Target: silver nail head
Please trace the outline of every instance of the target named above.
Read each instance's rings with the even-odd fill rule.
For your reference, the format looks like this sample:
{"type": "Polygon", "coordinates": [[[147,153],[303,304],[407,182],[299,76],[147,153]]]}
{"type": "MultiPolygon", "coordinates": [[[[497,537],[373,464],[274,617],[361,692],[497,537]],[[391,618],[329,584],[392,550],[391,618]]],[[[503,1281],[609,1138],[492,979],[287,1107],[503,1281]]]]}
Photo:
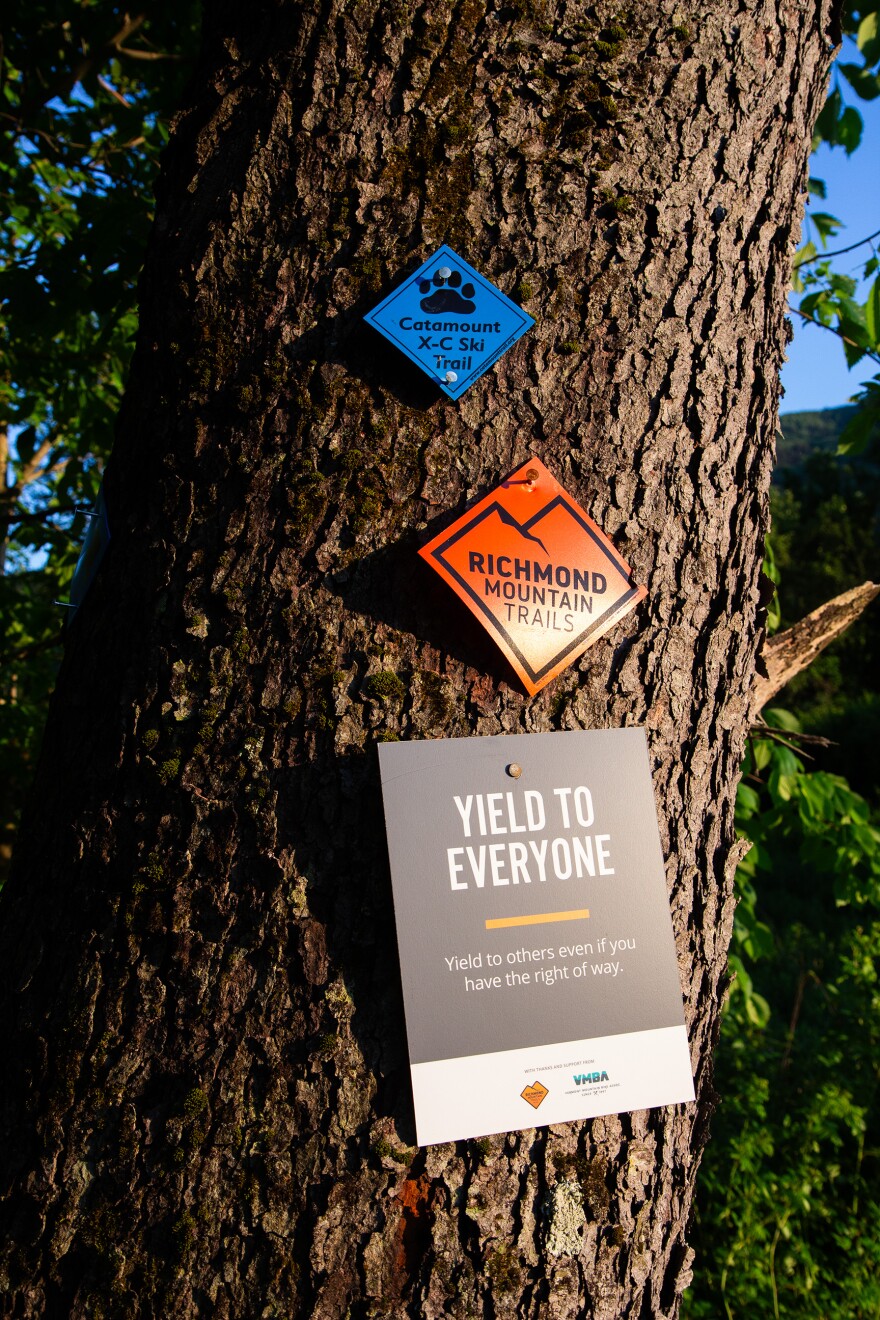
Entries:
{"type": "Polygon", "coordinates": [[[453,383],[457,381],[458,377],[457,373],[453,371],[447,371],[444,378],[446,382],[453,383]]]}
{"type": "Polygon", "coordinates": [[[522,774],[522,769],[520,765],[516,763],[512,763],[507,766],[507,772],[509,776],[515,779],[519,779],[522,774]]]}
{"type": "Polygon", "coordinates": [[[451,269],[447,266],[441,266],[437,272],[441,279],[448,280],[451,274],[451,269]]]}

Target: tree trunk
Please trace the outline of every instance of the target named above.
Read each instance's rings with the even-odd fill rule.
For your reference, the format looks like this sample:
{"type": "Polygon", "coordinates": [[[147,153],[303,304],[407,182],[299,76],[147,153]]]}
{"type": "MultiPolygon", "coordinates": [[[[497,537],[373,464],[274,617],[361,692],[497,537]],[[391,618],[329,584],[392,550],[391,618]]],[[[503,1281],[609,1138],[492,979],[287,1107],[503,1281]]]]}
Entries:
{"type": "Polygon", "coordinates": [[[105,488],[113,542],[70,632],[16,870],[3,907],[4,1316],[674,1317],[691,1271],[685,1226],[714,1099],[710,1079],[733,912],[734,795],[761,632],[760,569],[785,331],[785,297],[813,124],[828,75],[833,12],[822,3],[633,7],[533,0],[508,4],[260,1],[209,5],[202,60],[167,154],[144,277],[140,337],[105,488]],[[375,741],[629,725],[647,726],[699,1101],[695,1103],[415,1150],[375,741]],[[534,453],[605,528],[649,598],[535,699],[526,699],[470,616],[416,556],[429,535],[534,453]],[[525,307],[538,325],[455,405],[361,322],[364,313],[444,240],[525,307]],[[584,1199],[574,1220],[563,1184],[584,1199]]]}

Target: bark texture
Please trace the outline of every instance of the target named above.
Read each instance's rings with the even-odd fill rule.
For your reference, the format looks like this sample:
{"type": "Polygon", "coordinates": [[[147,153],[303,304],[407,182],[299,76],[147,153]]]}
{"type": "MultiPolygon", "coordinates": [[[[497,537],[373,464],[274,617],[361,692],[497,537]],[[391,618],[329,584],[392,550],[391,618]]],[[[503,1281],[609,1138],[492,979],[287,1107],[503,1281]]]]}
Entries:
{"type": "Polygon", "coordinates": [[[685,1229],[712,1106],[711,1069],[732,919],[733,801],[761,635],[761,577],[790,258],[798,226],[811,132],[828,74],[833,15],[824,3],[606,5],[532,0],[511,3],[289,2],[209,5],[203,58],[167,155],[144,280],[141,336],[105,487],[114,541],[70,632],[31,810],[0,918],[4,985],[3,1316],[206,1316],[674,1317],[692,1265],[685,1229]],[[621,725],[647,726],[699,1102],[415,1151],[374,741],[621,725]],[[538,454],[611,536],[650,593],[642,606],[537,698],[525,699],[474,622],[415,555],[421,543],[530,454],[538,454]],[[537,327],[455,405],[362,324],[361,315],[444,240],[534,315],[537,327]]]}

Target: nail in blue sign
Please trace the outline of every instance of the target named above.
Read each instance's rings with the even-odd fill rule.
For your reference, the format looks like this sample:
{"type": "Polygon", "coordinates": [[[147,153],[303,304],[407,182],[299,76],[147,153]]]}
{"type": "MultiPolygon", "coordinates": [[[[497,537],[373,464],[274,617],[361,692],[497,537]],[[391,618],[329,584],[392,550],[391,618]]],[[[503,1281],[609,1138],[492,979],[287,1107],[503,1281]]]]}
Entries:
{"type": "Polygon", "coordinates": [[[445,244],[364,319],[400,349],[428,375],[450,398],[457,399],[533,325],[535,321],[445,244]]]}

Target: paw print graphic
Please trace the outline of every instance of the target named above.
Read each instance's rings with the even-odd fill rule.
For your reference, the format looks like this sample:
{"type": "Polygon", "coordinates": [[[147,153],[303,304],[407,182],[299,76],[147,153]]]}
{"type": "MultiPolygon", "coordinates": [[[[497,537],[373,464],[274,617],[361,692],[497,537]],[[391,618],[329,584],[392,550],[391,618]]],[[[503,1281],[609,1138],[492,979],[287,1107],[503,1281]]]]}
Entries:
{"type": "Polygon", "coordinates": [[[462,283],[462,276],[458,271],[447,266],[439,266],[432,278],[419,280],[419,291],[423,296],[419,304],[423,311],[430,313],[454,312],[468,315],[474,312],[475,304],[473,300],[475,292],[474,287],[471,283],[462,283]]]}

